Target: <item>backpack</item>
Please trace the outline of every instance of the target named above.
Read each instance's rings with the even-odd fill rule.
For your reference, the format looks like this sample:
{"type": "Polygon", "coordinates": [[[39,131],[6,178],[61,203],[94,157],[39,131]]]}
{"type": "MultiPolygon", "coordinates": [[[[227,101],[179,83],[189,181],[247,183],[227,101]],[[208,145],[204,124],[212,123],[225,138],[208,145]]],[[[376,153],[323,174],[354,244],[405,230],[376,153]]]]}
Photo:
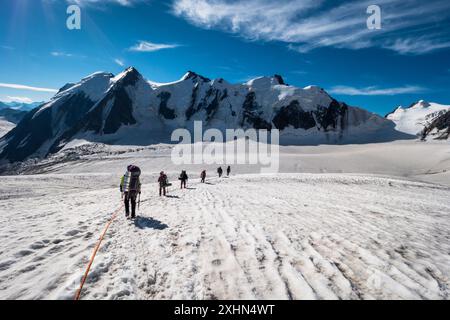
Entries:
{"type": "Polygon", "coordinates": [[[165,175],[160,176],[160,178],[158,179],[160,187],[165,187],[173,185],[168,182],[168,178],[167,175],[163,174],[165,175]]]}
{"type": "Polygon", "coordinates": [[[124,192],[133,191],[138,191],[140,182],[139,179],[141,172],[140,168],[136,166],[129,166],[126,175],[125,173],[123,188],[124,192]]]}

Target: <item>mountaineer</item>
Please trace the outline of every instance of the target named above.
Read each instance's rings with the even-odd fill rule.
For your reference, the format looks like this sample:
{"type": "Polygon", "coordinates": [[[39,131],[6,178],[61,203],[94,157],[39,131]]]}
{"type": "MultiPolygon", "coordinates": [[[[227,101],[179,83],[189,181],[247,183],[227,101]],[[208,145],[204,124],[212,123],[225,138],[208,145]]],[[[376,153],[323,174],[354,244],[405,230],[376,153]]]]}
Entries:
{"type": "Polygon", "coordinates": [[[131,219],[135,219],[136,215],[136,201],[139,194],[139,203],[140,201],[141,187],[140,176],[141,172],[140,168],[134,165],[129,165],[126,172],[121,179],[120,186],[120,192],[122,193],[122,197],[124,201],[125,207],[125,215],[127,219],[130,215],[130,201],[131,203],[131,219]]]}

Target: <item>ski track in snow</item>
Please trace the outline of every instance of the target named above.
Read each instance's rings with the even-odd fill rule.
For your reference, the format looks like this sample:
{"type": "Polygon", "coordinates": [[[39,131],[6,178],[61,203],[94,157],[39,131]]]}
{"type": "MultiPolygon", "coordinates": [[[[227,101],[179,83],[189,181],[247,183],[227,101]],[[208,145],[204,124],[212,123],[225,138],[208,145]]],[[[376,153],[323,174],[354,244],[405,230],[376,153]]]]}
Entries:
{"type": "MultiPolygon", "coordinates": [[[[168,197],[158,197],[155,183],[144,185],[139,217],[135,222],[126,220],[123,214],[112,224],[98,253],[83,291],[82,299],[449,299],[450,255],[450,187],[384,177],[337,174],[281,174],[276,176],[247,174],[220,179],[212,178],[202,185],[196,180],[189,182],[187,190],[177,190],[178,182],[172,187],[168,197]]],[[[120,205],[117,188],[86,189],[86,181],[93,176],[73,175],[46,175],[42,182],[43,176],[5,177],[0,189],[2,212],[0,216],[0,299],[72,299],[99,235],[113,212],[120,205]]]]}

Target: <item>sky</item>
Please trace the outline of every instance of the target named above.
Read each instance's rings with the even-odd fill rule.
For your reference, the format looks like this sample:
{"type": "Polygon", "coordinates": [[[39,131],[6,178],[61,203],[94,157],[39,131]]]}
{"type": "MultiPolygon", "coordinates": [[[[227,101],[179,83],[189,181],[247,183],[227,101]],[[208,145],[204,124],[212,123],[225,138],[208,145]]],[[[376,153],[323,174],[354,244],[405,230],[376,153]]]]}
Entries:
{"type": "Polygon", "coordinates": [[[384,115],[400,105],[407,106],[420,99],[450,105],[450,2],[446,0],[421,1],[415,0],[328,1],[320,0],[166,0],[0,0],[0,101],[42,101],[50,99],[60,87],[69,82],[77,82],[82,78],[97,71],[119,72],[129,66],[135,66],[146,79],[158,82],[169,82],[179,79],[189,70],[210,78],[223,78],[233,83],[241,83],[256,77],[280,74],[288,84],[300,87],[315,85],[322,87],[338,100],[384,115]],[[81,14],[81,30],[69,30],[66,26],[68,5],[79,5],[81,14]],[[381,29],[368,29],[367,20],[373,12],[367,13],[369,5],[377,5],[381,10],[381,29]]]}

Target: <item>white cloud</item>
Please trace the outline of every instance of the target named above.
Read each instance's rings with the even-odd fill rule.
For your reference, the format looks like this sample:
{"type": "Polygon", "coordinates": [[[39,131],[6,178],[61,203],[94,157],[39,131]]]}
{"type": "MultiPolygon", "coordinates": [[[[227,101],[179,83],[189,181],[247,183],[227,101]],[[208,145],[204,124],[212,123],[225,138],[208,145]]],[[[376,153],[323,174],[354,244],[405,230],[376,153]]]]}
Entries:
{"type": "Polygon", "coordinates": [[[450,9],[450,2],[446,0],[433,0],[429,1],[415,0],[406,1],[402,0],[377,0],[376,4],[382,8],[382,30],[371,30],[367,29],[366,21],[369,16],[366,12],[368,6],[374,4],[372,0],[355,0],[333,5],[329,2],[321,0],[281,0],[277,1],[265,0],[173,0],[172,11],[175,15],[183,18],[195,25],[208,29],[218,29],[237,34],[250,40],[281,41],[290,44],[290,48],[302,52],[307,52],[319,47],[334,47],[352,49],[379,47],[394,50],[401,54],[414,52],[418,54],[426,53],[449,46],[444,44],[450,41],[450,35],[442,28],[438,25],[448,19],[447,13],[450,9]],[[410,38],[418,44],[414,47],[410,46],[409,50],[402,49],[399,42],[396,47],[391,44],[405,38],[410,38]],[[423,34],[425,29],[428,35],[433,35],[434,42],[425,41],[417,34],[423,34]],[[431,46],[426,50],[420,46],[431,46]]]}
{"type": "Polygon", "coordinates": [[[300,75],[304,75],[308,74],[308,72],[303,70],[294,70],[290,71],[291,74],[300,75]]]}
{"type": "Polygon", "coordinates": [[[162,44],[154,43],[147,41],[139,41],[137,44],[129,49],[130,51],[141,52],[153,52],[165,49],[170,49],[179,47],[181,45],[175,44],[162,44]]]}
{"type": "Polygon", "coordinates": [[[21,97],[11,96],[7,96],[5,102],[14,102],[25,103],[29,104],[33,102],[33,100],[27,97],[21,97]]]}
{"type": "Polygon", "coordinates": [[[58,91],[59,90],[47,88],[35,87],[17,84],[1,83],[0,82],[0,87],[3,88],[15,89],[20,90],[24,90],[40,92],[51,92],[53,93],[58,91]]]}
{"type": "Polygon", "coordinates": [[[119,58],[115,59],[114,58],[114,62],[118,65],[122,67],[126,66],[125,65],[124,61],[121,59],[117,59],[119,58]]]}
{"type": "Polygon", "coordinates": [[[54,51],[50,53],[52,56],[59,57],[72,57],[75,55],[68,53],[56,51],[54,51]]]}
{"type": "Polygon", "coordinates": [[[419,86],[409,86],[386,88],[381,88],[374,86],[366,87],[362,88],[358,88],[347,86],[336,86],[327,92],[334,94],[346,95],[355,96],[359,95],[366,96],[378,96],[387,95],[389,96],[394,95],[405,94],[422,93],[428,90],[424,88],[419,86]]]}
{"type": "Polygon", "coordinates": [[[65,0],[69,3],[76,4],[81,6],[86,5],[93,5],[103,3],[112,3],[124,6],[132,6],[137,3],[143,2],[147,2],[149,0],[65,0]]]}
{"type": "Polygon", "coordinates": [[[450,41],[442,42],[436,39],[429,39],[425,37],[417,38],[396,39],[395,41],[385,44],[384,47],[395,51],[401,54],[407,54],[416,55],[425,54],[439,49],[450,48],[450,41]]]}
{"type": "Polygon", "coordinates": [[[82,55],[69,53],[61,51],[53,51],[49,54],[55,57],[66,58],[86,58],[86,56],[82,55]]]}

